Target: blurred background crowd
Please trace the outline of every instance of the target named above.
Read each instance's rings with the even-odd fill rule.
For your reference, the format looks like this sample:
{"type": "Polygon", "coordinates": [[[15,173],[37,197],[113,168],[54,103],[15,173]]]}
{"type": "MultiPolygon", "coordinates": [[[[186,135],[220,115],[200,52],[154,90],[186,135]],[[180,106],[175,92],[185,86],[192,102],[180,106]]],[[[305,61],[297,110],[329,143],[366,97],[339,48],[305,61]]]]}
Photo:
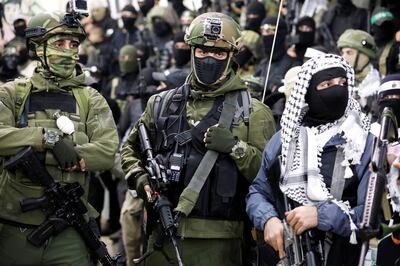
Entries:
{"type": "MultiPolygon", "coordinates": [[[[381,79],[387,75],[400,72],[400,0],[285,0],[281,2],[277,0],[172,0],[168,1],[146,0],[118,0],[88,1],[89,13],[81,22],[87,34],[87,39],[79,48],[79,62],[86,71],[87,83],[97,89],[107,100],[112,110],[122,144],[133,123],[137,121],[150,95],[182,85],[191,70],[191,51],[184,39],[185,30],[197,15],[211,10],[228,14],[238,21],[242,27],[243,47],[235,58],[237,71],[254,97],[261,100],[272,109],[276,122],[280,120],[286,101],[295,82],[299,67],[306,60],[320,53],[332,53],[341,54],[355,70],[355,96],[373,121],[377,119],[376,94],[381,79]]],[[[93,173],[90,200],[93,206],[100,212],[108,205],[101,224],[102,235],[108,235],[119,247],[119,253],[126,254],[128,266],[131,258],[139,256],[143,248],[142,244],[143,204],[134,194],[128,192],[117,156],[114,170],[93,173]]],[[[24,36],[27,23],[32,15],[42,12],[58,10],[65,13],[67,0],[48,1],[34,0],[2,0],[0,7],[1,22],[0,27],[0,84],[21,76],[29,77],[37,64],[30,59],[24,36]]]]}

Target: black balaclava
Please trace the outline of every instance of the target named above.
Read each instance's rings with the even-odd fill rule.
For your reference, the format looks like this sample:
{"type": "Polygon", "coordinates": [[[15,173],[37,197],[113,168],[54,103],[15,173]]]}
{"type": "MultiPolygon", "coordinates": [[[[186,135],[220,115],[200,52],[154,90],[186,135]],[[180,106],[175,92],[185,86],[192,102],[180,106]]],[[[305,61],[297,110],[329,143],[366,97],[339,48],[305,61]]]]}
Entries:
{"type": "Polygon", "coordinates": [[[21,19],[18,19],[13,22],[14,27],[14,31],[16,36],[25,38],[25,30],[27,27],[25,20],[21,19]]]}
{"type": "Polygon", "coordinates": [[[17,66],[17,57],[14,53],[13,55],[5,55],[1,57],[2,75],[4,77],[7,79],[7,78],[11,78],[17,75],[18,71],[17,66]]]}
{"type": "Polygon", "coordinates": [[[393,45],[387,58],[387,74],[393,74],[400,73],[400,42],[395,42],[393,45]]]}
{"type": "Polygon", "coordinates": [[[394,25],[393,21],[385,21],[379,26],[375,24],[372,25],[372,31],[374,39],[378,47],[382,47],[383,46],[391,40],[392,40],[396,31],[395,25],[394,25]]]}
{"type": "Polygon", "coordinates": [[[245,29],[247,30],[251,30],[256,32],[260,32],[260,27],[261,23],[265,17],[266,13],[265,8],[263,4],[257,1],[253,1],[247,5],[246,14],[246,22],[245,29]],[[253,18],[248,17],[250,14],[255,15],[257,15],[253,18]]]}
{"type": "MultiPolygon", "coordinates": [[[[274,49],[273,60],[274,61],[275,61],[281,58],[286,52],[285,41],[288,31],[286,23],[282,20],[280,20],[276,35],[276,41],[274,49]]],[[[262,36],[263,40],[264,50],[268,57],[271,53],[274,35],[270,35],[268,36],[262,36]]],[[[274,25],[276,25],[277,19],[277,17],[268,17],[263,20],[263,21],[261,25],[269,24],[274,25]]]]}
{"type": "Polygon", "coordinates": [[[309,122],[314,126],[327,123],[332,122],[342,117],[347,107],[349,97],[347,86],[335,85],[325,89],[319,90],[316,89],[317,85],[324,81],[339,77],[343,77],[346,78],[346,71],[340,67],[335,67],[323,70],[322,70],[314,74],[310,81],[309,87],[305,96],[305,100],[309,107],[305,121],[309,122]]]}
{"type": "Polygon", "coordinates": [[[128,17],[122,16],[121,18],[123,22],[123,26],[126,30],[130,30],[134,28],[135,28],[135,23],[137,15],[137,12],[133,5],[127,5],[121,10],[123,11],[127,11],[132,13],[136,16],[134,17],[128,17]]]}
{"type": "Polygon", "coordinates": [[[161,37],[161,38],[166,36],[172,33],[172,29],[171,25],[167,22],[161,17],[156,17],[156,16],[152,18],[153,30],[156,36],[161,37]]]}
{"type": "MultiPolygon", "coordinates": [[[[176,67],[181,68],[185,66],[190,60],[190,57],[191,53],[190,49],[177,49],[174,45],[173,50],[173,56],[175,60],[176,67]]],[[[184,37],[185,33],[183,32],[179,32],[174,34],[173,43],[184,42],[184,37]]]]}
{"type": "Polygon", "coordinates": [[[299,45],[303,47],[309,47],[313,45],[314,44],[315,30],[315,22],[313,18],[306,16],[301,18],[300,18],[297,24],[296,28],[296,32],[299,36],[299,45]],[[300,26],[302,26],[304,25],[308,26],[313,29],[312,30],[311,32],[303,32],[299,30],[300,26]]]}
{"type": "Polygon", "coordinates": [[[382,79],[381,83],[380,88],[378,91],[377,101],[379,108],[379,113],[383,112],[384,107],[391,107],[392,110],[396,117],[396,119],[399,126],[400,122],[400,99],[383,99],[388,95],[400,95],[400,86],[395,86],[389,84],[391,88],[390,89],[380,90],[381,89],[383,84],[387,82],[399,81],[397,83],[397,85],[399,85],[400,83],[400,74],[391,74],[382,79]]]}
{"type": "MultiPolygon", "coordinates": [[[[221,78],[227,66],[229,59],[229,55],[225,60],[218,60],[210,56],[202,58],[198,58],[194,56],[194,61],[195,73],[200,82],[206,85],[211,85],[218,81],[217,80],[221,78]]],[[[215,48],[201,47],[205,51],[219,51],[222,49],[215,48]]]]}

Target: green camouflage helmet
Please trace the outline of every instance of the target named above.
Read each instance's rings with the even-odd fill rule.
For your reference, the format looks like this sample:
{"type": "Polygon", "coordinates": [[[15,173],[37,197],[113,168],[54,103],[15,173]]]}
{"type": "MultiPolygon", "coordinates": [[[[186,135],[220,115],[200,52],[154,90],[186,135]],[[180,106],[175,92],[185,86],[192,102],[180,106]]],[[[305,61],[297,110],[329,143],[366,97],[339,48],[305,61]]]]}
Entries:
{"type": "Polygon", "coordinates": [[[83,28],[79,22],[76,18],[69,14],[64,14],[56,12],[52,13],[42,13],[34,16],[30,20],[25,31],[27,40],[30,42],[32,41],[38,44],[42,43],[47,40],[51,37],[58,34],[76,36],[81,43],[86,37],[86,34],[83,28]]]}
{"type": "Polygon", "coordinates": [[[241,42],[241,30],[239,25],[230,17],[224,14],[216,12],[209,12],[200,15],[194,19],[186,31],[185,36],[185,41],[191,46],[203,46],[221,48],[235,53],[240,50],[241,42]]]}
{"type": "Polygon", "coordinates": [[[340,36],[337,42],[337,45],[339,49],[344,48],[346,47],[355,49],[363,53],[369,57],[371,59],[375,59],[376,57],[377,50],[375,41],[373,37],[368,33],[364,31],[360,30],[348,29],[340,36]]]}

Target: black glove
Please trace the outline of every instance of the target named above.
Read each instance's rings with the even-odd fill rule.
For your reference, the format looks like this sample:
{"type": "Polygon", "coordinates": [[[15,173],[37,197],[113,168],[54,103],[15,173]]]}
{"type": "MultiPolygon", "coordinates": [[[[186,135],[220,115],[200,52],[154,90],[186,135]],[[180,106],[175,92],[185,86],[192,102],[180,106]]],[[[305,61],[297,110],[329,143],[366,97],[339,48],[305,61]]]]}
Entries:
{"type": "Polygon", "coordinates": [[[140,198],[147,200],[147,196],[144,190],[144,186],[149,184],[148,178],[149,180],[149,174],[146,172],[137,172],[127,177],[127,179],[126,179],[128,187],[131,190],[136,190],[137,193],[140,198]]]}
{"type": "Polygon", "coordinates": [[[67,169],[71,167],[75,166],[79,167],[79,162],[81,158],[74,148],[74,144],[71,140],[67,139],[61,139],[54,145],[53,150],[52,149],[55,158],[59,164],[59,166],[63,169],[67,169]]]}
{"type": "Polygon", "coordinates": [[[229,153],[231,152],[234,145],[238,142],[238,138],[234,136],[233,136],[232,132],[228,129],[216,126],[213,126],[208,129],[205,135],[205,141],[206,145],[205,145],[207,149],[212,150],[223,153],[229,153]]]}

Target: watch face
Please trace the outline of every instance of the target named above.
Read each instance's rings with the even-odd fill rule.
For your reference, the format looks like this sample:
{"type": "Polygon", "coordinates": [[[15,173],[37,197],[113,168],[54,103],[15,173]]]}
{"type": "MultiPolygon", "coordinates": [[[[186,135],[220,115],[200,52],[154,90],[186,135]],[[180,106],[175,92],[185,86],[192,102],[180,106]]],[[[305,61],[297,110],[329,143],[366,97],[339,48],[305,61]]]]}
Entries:
{"type": "Polygon", "coordinates": [[[58,134],[56,132],[52,131],[47,131],[45,137],[46,143],[53,144],[55,144],[58,140],[58,134]]]}
{"type": "Polygon", "coordinates": [[[235,157],[240,158],[242,158],[245,154],[244,149],[241,147],[237,147],[234,151],[235,157]]]}

